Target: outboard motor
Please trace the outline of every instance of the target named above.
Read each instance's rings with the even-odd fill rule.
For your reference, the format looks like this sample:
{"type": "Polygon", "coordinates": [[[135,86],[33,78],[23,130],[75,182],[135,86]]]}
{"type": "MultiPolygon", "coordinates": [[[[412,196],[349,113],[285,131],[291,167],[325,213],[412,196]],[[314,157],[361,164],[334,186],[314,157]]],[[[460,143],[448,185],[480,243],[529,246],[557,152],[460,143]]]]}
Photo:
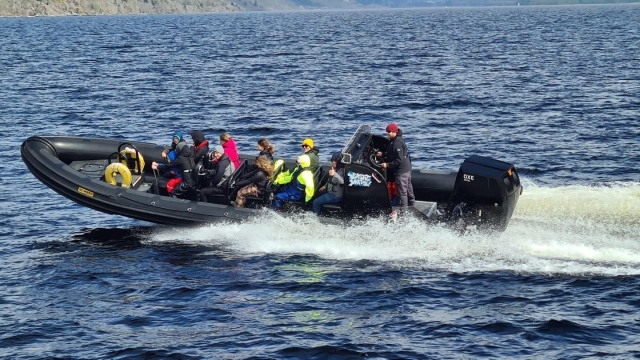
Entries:
{"type": "Polygon", "coordinates": [[[457,175],[453,193],[449,201],[449,214],[451,223],[462,223],[465,229],[470,225],[482,230],[489,230],[504,231],[512,215],[522,190],[519,177],[513,164],[508,163],[484,157],[474,155],[466,159],[461,166],[457,175]]]}

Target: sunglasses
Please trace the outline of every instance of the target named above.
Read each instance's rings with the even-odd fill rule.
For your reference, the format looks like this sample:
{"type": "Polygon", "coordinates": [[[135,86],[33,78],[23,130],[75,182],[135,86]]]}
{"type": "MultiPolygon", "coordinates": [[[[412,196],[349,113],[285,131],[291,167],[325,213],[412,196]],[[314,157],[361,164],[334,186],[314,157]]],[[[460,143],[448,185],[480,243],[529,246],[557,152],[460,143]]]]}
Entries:
{"type": "Polygon", "coordinates": [[[309,148],[309,145],[303,145],[300,147],[305,148],[309,148]]]}

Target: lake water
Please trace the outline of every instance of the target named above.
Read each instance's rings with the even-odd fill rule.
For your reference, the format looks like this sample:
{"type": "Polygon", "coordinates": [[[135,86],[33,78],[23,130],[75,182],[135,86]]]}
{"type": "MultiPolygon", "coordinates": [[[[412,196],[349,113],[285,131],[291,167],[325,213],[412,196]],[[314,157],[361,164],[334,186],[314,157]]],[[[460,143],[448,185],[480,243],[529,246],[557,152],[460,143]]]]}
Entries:
{"type": "Polygon", "coordinates": [[[2,123],[0,181],[3,197],[0,212],[0,357],[13,359],[54,358],[221,358],[334,358],[623,358],[640,357],[640,169],[640,5],[607,6],[476,8],[97,17],[0,18],[0,119],[2,123]],[[515,163],[526,186],[508,230],[499,236],[462,236],[413,221],[396,227],[374,222],[346,227],[320,225],[312,216],[285,220],[271,214],[256,222],[184,229],[164,227],[95,212],[61,197],[35,179],[20,159],[19,145],[31,135],[69,135],[145,140],[167,145],[174,130],[202,129],[212,141],[224,130],[232,134],[242,152],[254,152],[257,139],[267,136],[276,146],[277,158],[297,155],[302,138],[313,137],[323,161],[340,148],[359,124],[369,123],[381,134],[389,121],[401,126],[416,167],[448,170],[457,169],[465,158],[476,153],[515,163]]]}

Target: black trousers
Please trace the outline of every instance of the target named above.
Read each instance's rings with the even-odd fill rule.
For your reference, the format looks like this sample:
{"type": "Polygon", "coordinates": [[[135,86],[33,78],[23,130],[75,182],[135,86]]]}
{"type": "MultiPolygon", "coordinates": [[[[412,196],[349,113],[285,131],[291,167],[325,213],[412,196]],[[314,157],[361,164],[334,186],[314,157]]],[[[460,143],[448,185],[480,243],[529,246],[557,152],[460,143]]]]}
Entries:
{"type": "Polygon", "coordinates": [[[195,189],[195,184],[191,181],[185,181],[183,180],[179,185],[175,187],[171,193],[169,194],[171,197],[182,198],[186,198],[190,192],[194,189],[195,189]]]}
{"type": "Polygon", "coordinates": [[[224,195],[226,191],[222,188],[218,187],[208,187],[200,190],[199,196],[198,200],[201,201],[210,202],[209,200],[209,196],[216,195],[224,195]]]}

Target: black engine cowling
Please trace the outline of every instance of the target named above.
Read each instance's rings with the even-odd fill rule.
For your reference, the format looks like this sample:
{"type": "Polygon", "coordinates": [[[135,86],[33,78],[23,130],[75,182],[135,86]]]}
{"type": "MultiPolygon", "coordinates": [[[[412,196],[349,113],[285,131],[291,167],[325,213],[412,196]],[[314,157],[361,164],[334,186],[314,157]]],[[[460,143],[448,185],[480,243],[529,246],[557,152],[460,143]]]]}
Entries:
{"type": "Polygon", "coordinates": [[[453,193],[449,202],[449,207],[453,222],[463,217],[467,223],[480,229],[501,231],[505,230],[512,215],[522,190],[519,177],[513,164],[508,163],[485,157],[475,155],[466,159],[461,166],[457,175],[453,193]],[[465,208],[465,214],[460,213],[461,208],[465,208]]]}

